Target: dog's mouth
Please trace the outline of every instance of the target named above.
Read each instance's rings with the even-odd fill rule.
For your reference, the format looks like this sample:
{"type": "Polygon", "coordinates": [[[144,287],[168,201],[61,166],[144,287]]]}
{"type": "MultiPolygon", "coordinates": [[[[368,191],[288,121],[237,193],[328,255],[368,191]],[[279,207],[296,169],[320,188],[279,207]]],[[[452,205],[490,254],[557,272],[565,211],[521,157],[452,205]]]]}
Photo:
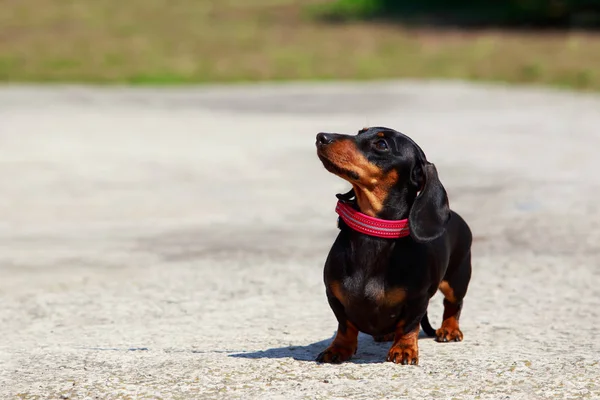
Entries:
{"type": "Polygon", "coordinates": [[[352,180],[359,180],[359,175],[357,172],[340,167],[324,155],[320,148],[317,153],[319,158],[323,164],[326,170],[332,173],[345,179],[348,178],[352,180]]]}

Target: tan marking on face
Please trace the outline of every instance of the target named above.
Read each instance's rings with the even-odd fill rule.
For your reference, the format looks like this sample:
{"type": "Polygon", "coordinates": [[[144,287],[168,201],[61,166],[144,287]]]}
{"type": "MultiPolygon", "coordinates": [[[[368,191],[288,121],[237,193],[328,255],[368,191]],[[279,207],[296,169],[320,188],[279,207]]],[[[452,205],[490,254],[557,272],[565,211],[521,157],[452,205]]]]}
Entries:
{"type": "Polygon", "coordinates": [[[372,178],[368,187],[357,184],[353,184],[354,191],[356,196],[357,202],[361,212],[370,216],[375,217],[383,209],[383,205],[388,195],[390,188],[397,182],[398,176],[397,172],[395,170],[391,170],[381,178],[372,178]]]}
{"type": "Polygon", "coordinates": [[[439,289],[447,300],[452,303],[456,303],[456,298],[453,290],[447,281],[443,280],[439,285],[439,289]]]}
{"type": "MultiPolygon", "coordinates": [[[[352,180],[363,185],[368,185],[373,178],[379,178],[383,175],[381,169],[368,161],[364,155],[357,149],[355,144],[350,138],[346,139],[337,140],[326,148],[325,152],[328,159],[337,166],[342,169],[357,173],[359,176],[358,180],[352,180]]],[[[341,176],[345,179],[350,180],[351,178],[347,176],[341,176]]]]}
{"type": "Polygon", "coordinates": [[[323,154],[327,160],[339,168],[358,175],[357,180],[348,174],[333,172],[333,173],[350,182],[354,189],[358,205],[361,212],[374,217],[382,210],[384,202],[388,195],[389,189],[398,181],[398,175],[396,171],[392,170],[386,173],[382,169],[368,161],[366,157],[357,149],[355,143],[350,139],[342,139],[333,143],[323,150],[323,154]]]}
{"type": "Polygon", "coordinates": [[[385,134],[382,132],[378,132],[377,135],[378,137],[383,138],[385,137],[385,134]]]}
{"type": "Polygon", "coordinates": [[[346,299],[342,291],[342,288],[340,282],[336,281],[335,281],[330,284],[330,289],[335,298],[338,299],[344,306],[346,303],[346,299]]]}

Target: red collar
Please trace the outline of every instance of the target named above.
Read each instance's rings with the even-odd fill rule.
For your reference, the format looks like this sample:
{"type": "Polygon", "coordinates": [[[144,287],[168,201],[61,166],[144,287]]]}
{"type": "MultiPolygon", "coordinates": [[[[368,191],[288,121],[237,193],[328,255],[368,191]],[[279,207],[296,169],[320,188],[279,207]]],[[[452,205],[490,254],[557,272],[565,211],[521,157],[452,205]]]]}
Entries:
{"type": "Polygon", "coordinates": [[[398,220],[385,220],[371,217],[356,210],[348,204],[338,200],[336,208],[336,212],[340,217],[351,229],[367,235],[383,238],[392,238],[392,239],[405,237],[410,235],[408,219],[398,220]]]}

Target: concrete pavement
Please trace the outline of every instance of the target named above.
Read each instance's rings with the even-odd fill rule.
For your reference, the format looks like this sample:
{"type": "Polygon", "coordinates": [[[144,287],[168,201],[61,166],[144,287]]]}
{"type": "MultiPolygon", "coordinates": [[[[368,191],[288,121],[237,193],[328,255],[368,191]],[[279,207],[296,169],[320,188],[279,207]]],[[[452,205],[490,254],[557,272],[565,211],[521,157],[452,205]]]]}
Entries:
{"type": "MultiPolygon", "coordinates": [[[[600,96],[456,83],[383,82],[367,84],[304,84],[166,89],[7,86],[0,88],[0,376],[0,398],[307,398],[311,399],[356,398],[472,398],[491,399],[600,398],[600,205],[600,96]],[[361,336],[355,359],[342,365],[318,365],[312,361],[332,337],[337,325],[324,296],[322,265],[335,234],[334,195],[348,186],[322,168],[314,152],[314,135],[319,131],[355,132],[358,128],[376,125],[390,126],[413,137],[436,165],[453,207],[467,219],[474,233],[474,274],[461,320],[465,341],[441,345],[429,339],[420,340],[420,367],[408,367],[383,362],[389,346],[361,336]]],[[[434,326],[440,324],[442,298],[435,296],[428,312],[434,326]]]]}

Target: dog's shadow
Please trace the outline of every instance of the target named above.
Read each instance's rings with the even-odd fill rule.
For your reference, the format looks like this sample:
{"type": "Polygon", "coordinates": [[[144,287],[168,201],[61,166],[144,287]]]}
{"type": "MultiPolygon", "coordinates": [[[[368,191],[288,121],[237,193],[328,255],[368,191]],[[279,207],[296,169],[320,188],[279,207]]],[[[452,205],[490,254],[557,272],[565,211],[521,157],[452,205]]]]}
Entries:
{"type": "MultiPolygon", "coordinates": [[[[289,346],[269,349],[253,352],[230,354],[230,357],[254,359],[270,358],[268,359],[291,358],[298,361],[305,361],[314,362],[319,353],[323,351],[334,340],[335,332],[331,338],[323,340],[304,346],[289,346]]],[[[384,362],[392,342],[375,342],[372,336],[360,333],[358,339],[358,351],[349,361],[358,364],[380,363],[384,362]]],[[[419,335],[419,340],[431,338],[421,331],[419,335]]]]}

